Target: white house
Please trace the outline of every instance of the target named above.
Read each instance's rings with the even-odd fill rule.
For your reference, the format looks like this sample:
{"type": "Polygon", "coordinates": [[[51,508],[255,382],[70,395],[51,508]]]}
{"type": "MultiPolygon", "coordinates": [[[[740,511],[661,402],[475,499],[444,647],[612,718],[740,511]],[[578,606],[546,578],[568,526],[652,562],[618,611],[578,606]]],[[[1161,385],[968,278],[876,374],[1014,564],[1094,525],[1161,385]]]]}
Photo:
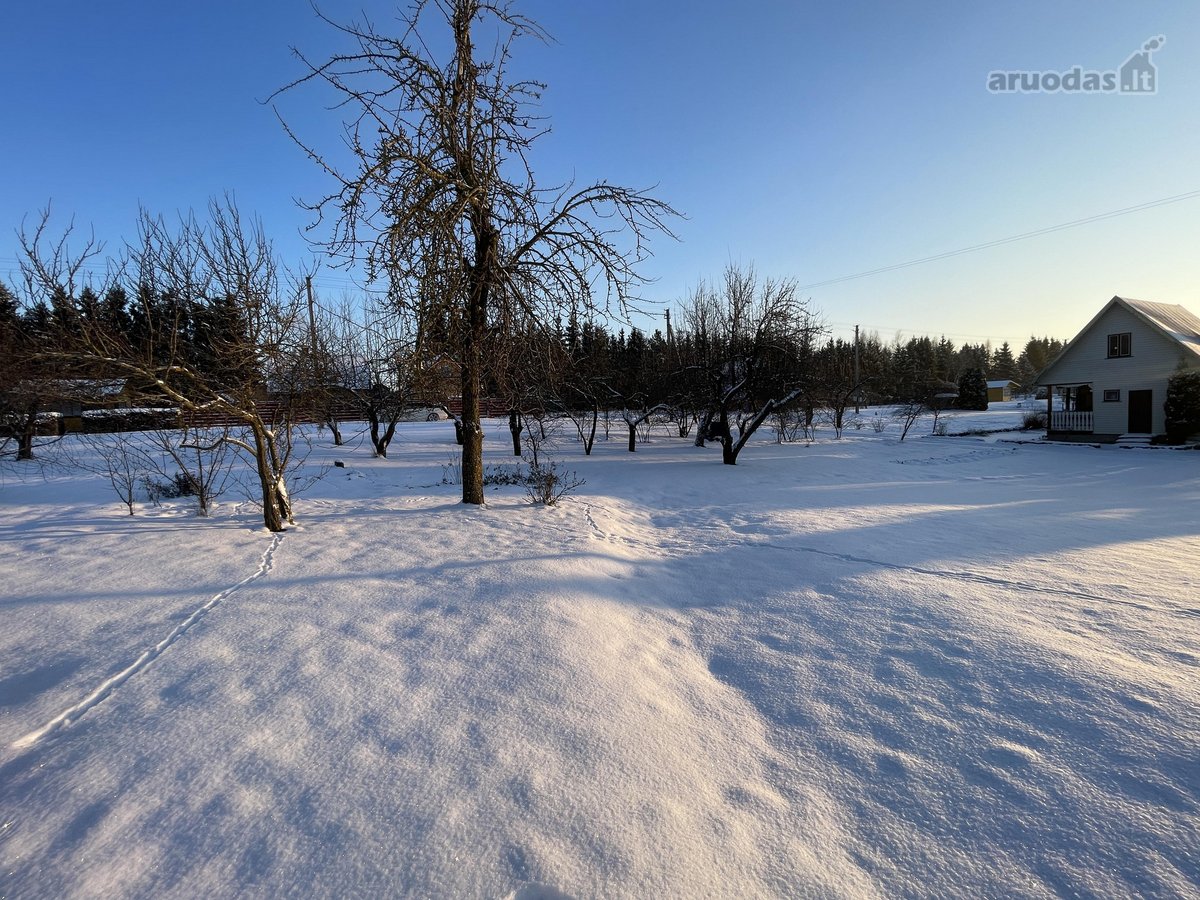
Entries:
{"type": "Polygon", "coordinates": [[[1048,435],[1052,438],[1111,442],[1128,435],[1151,435],[1165,433],[1164,401],[1169,377],[1181,367],[1200,368],[1200,318],[1178,305],[1142,301],[1114,296],[1038,377],[1037,384],[1048,388],[1049,419],[1048,435]]]}

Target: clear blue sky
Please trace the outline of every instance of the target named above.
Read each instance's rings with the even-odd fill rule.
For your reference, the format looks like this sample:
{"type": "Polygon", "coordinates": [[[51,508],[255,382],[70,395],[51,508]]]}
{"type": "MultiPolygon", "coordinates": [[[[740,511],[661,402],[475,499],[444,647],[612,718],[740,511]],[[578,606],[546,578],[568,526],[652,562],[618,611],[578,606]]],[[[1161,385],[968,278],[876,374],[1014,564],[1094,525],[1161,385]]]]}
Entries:
{"type": "MultiPolygon", "coordinates": [[[[762,2],[736,5],[715,0],[528,0],[515,4],[546,26],[557,42],[520,50],[520,70],[549,84],[543,108],[554,127],[533,158],[543,182],[567,176],[649,186],[686,214],[678,242],[658,241],[647,298],[668,303],[733,260],[811,284],[1200,189],[1200,5],[1192,1],[1128,3],[1066,2],[762,2]],[[1167,40],[1154,57],[1160,85],[1155,96],[988,94],[991,70],[1114,70],[1156,34],[1167,40]]],[[[242,209],[260,213],[284,258],[297,262],[308,254],[298,233],[308,220],[292,199],[317,197],[330,185],[284,134],[263,98],[300,72],[291,45],[319,58],[336,48],[336,36],[317,20],[305,0],[211,0],[203,4],[45,0],[38,4],[6,4],[0,16],[0,279],[13,277],[16,226],[51,200],[60,223],[72,216],[114,246],[131,234],[139,205],[167,214],[204,206],[211,196],[233,190],[242,209]]],[[[1021,341],[1033,333],[1070,338],[1113,293],[1177,303],[1200,313],[1200,197],[1021,242],[805,291],[834,330],[845,335],[855,322],[882,335],[932,333],[963,340],[1021,341]]],[[[312,93],[285,97],[283,109],[301,133],[326,149],[337,146],[337,120],[312,93]]],[[[321,7],[336,20],[364,10],[380,25],[393,16],[394,4],[332,0],[321,7]]],[[[317,282],[324,293],[339,293],[348,279],[326,269],[317,282]]]]}

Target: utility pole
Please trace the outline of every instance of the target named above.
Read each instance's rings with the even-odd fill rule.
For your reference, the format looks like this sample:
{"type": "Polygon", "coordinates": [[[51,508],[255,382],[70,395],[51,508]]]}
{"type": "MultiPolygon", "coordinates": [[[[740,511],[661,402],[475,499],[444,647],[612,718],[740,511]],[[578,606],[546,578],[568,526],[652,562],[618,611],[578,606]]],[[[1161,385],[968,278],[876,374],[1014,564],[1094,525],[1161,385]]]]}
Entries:
{"type": "Polygon", "coordinates": [[[318,355],[318,346],[317,331],[315,322],[314,303],[311,275],[305,275],[305,285],[307,296],[307,306],[308,310],[311,348],[313,355],[314,367],[317,363],[318,355]]]}
{"type": "Polygon", "coordinates": [[[664,313],[666,324],[666,334],[668,346],[670,346],[673,342],[673,338],[670,309],[669,308],[664,311],[664,313]]]}
{"type": "Polygon", "coordinates": [[[859,326],[855,324],[854,361],[854,380],[855,402],[855,408],[856,416],[860,411],[860,401],[861,393],[860,389],[859,358],[859,326]]]}

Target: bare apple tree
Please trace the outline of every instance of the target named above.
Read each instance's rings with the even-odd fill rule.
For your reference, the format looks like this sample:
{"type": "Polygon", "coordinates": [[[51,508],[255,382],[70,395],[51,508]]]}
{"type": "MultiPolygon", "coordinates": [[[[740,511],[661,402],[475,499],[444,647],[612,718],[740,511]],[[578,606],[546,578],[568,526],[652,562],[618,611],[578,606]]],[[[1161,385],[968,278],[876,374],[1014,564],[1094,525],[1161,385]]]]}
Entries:
{"type": "Polygon", "coordinates": [[[133,329],[108,328],[82,314],[74,278],[80,267],[62,259],[61,244],[48,240],[45,215],[36,229],[22,232],[22,273],[38,290],[57,297],[75,324],[46,355],[82,378],[126,378],[131,398],[174,405],[189,422],[210,419],[236,426],[222,439],[243,451],[255,470],[261,492],[264,523],[270,531],[280,531],[293,519],[287,472],[298,462],[295,414],[310,384],[306,330],[299,290],[283,284],[277,260],[259,222],[244,220],[231,200],[211,203],[207,223],[186,216],[174,230],[161,219],[142,213],[139,238],[111,279],[129,278],[134,286],[133,329]]]}
{"type": "Polygon", "coordinates": [[[749,439],[772,413],[784,408],[803,395],[810,372],[808,362],[813,341],[820,329],[800,296],[795,279],[759,279],[753,267],[732,264],[726,267],[720,287],[701,283],[683,304],[683,317],[695,348],[695,364],[707,386],[709,408],[698,433],[697,445],[711,439],[721,442],[723,463],[733,465],[749,439]]]}
{"type": "Polygon", "coordinates": [[[573,302],[581,310],[628,306],[643,279],[636,267],[649,254],[645,239],[651,231],[664,231],[675,210],[646,192],[599,181],[580,188],[572,182],[549,189],[536,183],[527,152],[546,129],[533,110],[545,86],[510,75],[512,47],[520,38],[546,39],[542,29],[502,0],[418,0],[404,14],[396,37],[379,31],[369,22],[341,24],[326,19],[353,48],[318,63],[295,51],[306,71],[274,96],[307,85],[325,84],[339,107],[352,111],[343,132],[354,161],[347,169],[301,140],[285,122],[289,134],[336,182],[336,190],[309,207],[334,219],[327,246],[334,254],[364,260],[368,279],[385,282],[394,301],[413,310],[421,323],[442,317],[454,324],[456,362],[461,368],[463,502],[484,503],[480,404],[488,330],[500,309],[516,307],[538,321],[553,322],[552,310],[573,302]],[[484,52],[477,52],[473,31],[484,29],[484,52]]]}

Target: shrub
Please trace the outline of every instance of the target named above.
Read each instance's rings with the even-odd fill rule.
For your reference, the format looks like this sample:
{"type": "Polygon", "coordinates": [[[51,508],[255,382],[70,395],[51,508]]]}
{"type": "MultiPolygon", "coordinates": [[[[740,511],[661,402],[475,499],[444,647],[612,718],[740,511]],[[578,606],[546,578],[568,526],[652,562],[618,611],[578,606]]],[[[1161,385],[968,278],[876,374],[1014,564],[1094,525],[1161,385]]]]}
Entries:
{"type": "Polygon", "coordinates": [[[1043,430],[1048,426],[1047,413],[1043,410],[1027,412],[1024,414],[1022,428],[1025,430],[1043,430]]]}
{"type": "Polygon", "coordinates": [[[483,485],[488,486],[521,485],[527,484],[528,475],[524,473],[519,465],[509,464],[495,464],[485,466],[483,478],[483,485]]]}
{"type": "Polygon", "coordinates": [[[194,496],[195,492],[192,480],[185,472],[179,472],[169,479],[165,479],[148,476],[143,477],[143,484],[149,501],[156,506],[160,504],[162,500],[194,496]]]}
{"type": "Polygon", "coordinates": [[[462,485],[462,461],[459,455],[455,454],[450,456],[447,462],[442,465],[443,474],[442,477],[442,484],[451,485],[462,485]]]}
{"type": "Polygon", "coordinates": [[[578,477],[577,473],[560,471],[554,462],[544,462],[530,465],[526,483],[526,490],[533,503],[553,506],[566,494],[585,484],[584,479],[578,477]]]}
{"type": "Polygon", "coordinates": [[[1174,373],[1169,380],[1164,408],[1166,419],[1166,430],[1169,439],[1174,442],[1181,443],[1200,433],[1200,370],[1185,370],[1174,373]]]}

